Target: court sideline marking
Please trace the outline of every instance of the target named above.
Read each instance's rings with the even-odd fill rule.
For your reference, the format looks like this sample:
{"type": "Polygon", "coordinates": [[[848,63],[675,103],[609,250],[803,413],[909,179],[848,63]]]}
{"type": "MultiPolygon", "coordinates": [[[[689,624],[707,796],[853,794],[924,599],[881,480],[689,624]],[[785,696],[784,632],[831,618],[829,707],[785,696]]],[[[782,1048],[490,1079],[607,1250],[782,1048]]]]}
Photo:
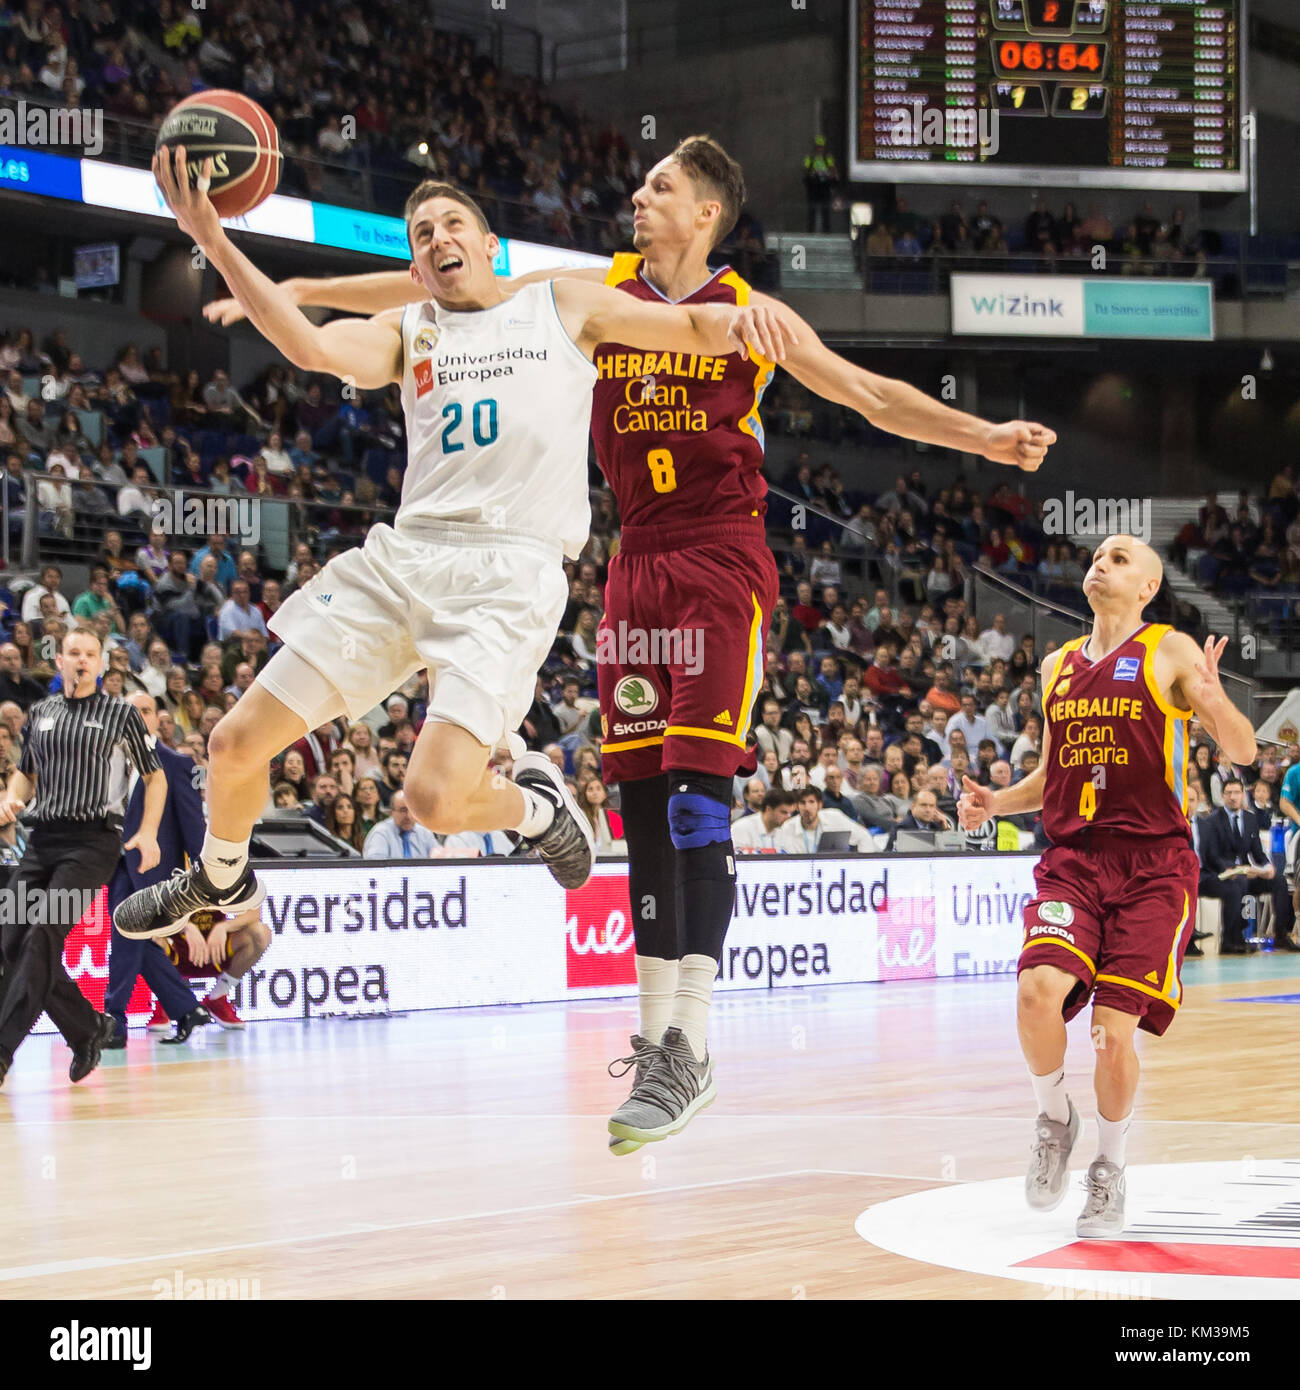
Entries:
{"type": "Polygon", "coordinates": [[[266,1240],[126,1257],[101,1256],[33,1265],[0,1268],[0,1282],[158,1262],[175,1261],[213,1255],[346,1238],[358,1235],[399,1231],[479,1220],[487,1220],[625,1199],[638,1198],[819,1174],[887,1178],[903,1181],[945,1183],[931,1176],[821,1169],[801,1169],[601,1195],[576,1194],[570,1198],[552,1202],[391,1223],[354,1222],[336,1230],[285,1236],[266,1240]]]}

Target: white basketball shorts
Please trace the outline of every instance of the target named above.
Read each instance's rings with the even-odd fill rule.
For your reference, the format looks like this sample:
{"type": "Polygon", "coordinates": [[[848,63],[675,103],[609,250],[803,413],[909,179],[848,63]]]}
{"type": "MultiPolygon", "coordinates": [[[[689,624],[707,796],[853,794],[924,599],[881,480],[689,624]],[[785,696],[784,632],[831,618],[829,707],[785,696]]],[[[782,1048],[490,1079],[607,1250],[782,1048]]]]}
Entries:
{"type": "Polygon", "coordinates": [[[409,518],[399,531],[388,525],[372,526],[363,545],[336,556],[301,590],[293,592],[269,622],[274,635],[326,677],[355,721],[421,669],[427,668],[431,691],[428,718],[461,725],[488,747],[496,747],[518,728],[534,699],[536,675],[548,655],[569,595],[560,548],[522,532],[409,518]]]}

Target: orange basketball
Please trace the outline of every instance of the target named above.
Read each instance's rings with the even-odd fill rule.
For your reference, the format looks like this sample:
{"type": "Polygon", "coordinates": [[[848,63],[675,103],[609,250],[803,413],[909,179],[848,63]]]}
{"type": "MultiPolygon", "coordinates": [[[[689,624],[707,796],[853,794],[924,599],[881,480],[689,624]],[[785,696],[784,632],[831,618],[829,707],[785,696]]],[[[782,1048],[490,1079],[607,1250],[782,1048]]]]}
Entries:
{"type": "Polygon", "coordinates": [[[161,124],[155,149],[160,150],[184,145],[191,184],[199,179],[205,159],[214,160],[209,196],[221,218],[240,216],[257,206],[275,191],[282,167],[277,127],[260,105],[238,92],[212,89],[186,98],[172,108],[161,124]]]}

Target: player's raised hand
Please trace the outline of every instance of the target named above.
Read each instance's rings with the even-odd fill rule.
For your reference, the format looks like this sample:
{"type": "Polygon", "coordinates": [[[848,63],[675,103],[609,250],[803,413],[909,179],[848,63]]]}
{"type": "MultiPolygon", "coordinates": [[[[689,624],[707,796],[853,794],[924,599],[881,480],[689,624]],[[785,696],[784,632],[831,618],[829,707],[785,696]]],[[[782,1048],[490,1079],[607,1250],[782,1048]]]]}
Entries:
{"type": "Polygon", "coordinates": [[[232,297],[214,300],[203,307],[203,315],[209,322],[222,326],[229,326],[244,320],[246,315],[238,300],[232,297]]]}
{"type": "Polygon", "coordinates": [[[1225,637],[1217,639],[1211,634],[1206,639],[1203,650],[1203,659],[1195,663],[1196,680],[1183,693],[1197,709],[1213,708],[1215,704],[1228,698],[1222,686],[1219,674],[1218,663],[1229,639],[1225,637]]]}
{"type": "Polygon", "coordinates": [[[748,357],[750,349],[773,361],[782,361],[791,347],[797,345],[798,340],[792,329],[783,322],[779,313],[767,305],[751,305],[735,307],[728,330],[728,340],[742,357],[748,357]]]}
{"type": "Polygon", "coordinates": [[[152,167],[155,178],[168,206],[176,217],[179,227],[194,239],[197,245],[204,246],[220,232],[220,219],[208,195],[212,170],[211,158],[204,161],[201,174],[195,184],[191,184],[184,146],[178,146],[155,152],[152,167]]]}
{"type": "Polygon", "coordinates": [[[1042,465],[1049,447],[1056,442],[1057,437],[1054,431],[1038,423],[1018,420],[995,426],[990,433],[985,455],[989,460],[1031,472],[1035,471],[1042,465]]]}
{"type": "Polygon", "coordinates": [[[967,776],[962,776],[963,793],[958,802],[958,822],[964,831],[975,831],[994,815],[994,789],[975,782],[967,776]]]}

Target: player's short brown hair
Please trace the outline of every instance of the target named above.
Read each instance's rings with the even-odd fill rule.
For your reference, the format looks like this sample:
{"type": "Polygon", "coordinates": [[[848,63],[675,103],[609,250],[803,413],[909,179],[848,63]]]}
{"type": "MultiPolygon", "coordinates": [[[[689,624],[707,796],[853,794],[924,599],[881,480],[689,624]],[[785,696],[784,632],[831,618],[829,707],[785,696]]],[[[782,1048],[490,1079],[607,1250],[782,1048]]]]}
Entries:
{"type": "Polygon", "coordinates": [[[491,234],[491,228],[485,215],[479,205],[468,195],[454,185],[426,178],[418,185],[407,200],[404,211],[404,216],[409,236],[411,219],[419,205],[432,198],[443,197],[459,203],[469,209],[482,230],[486,234],[491,234]]]}
{"type": "Polygon", "coordinates": [[[713,245],[717,246],[735,227],[745,200],[746,193],[742,169],[738,162],[731,158],[719,143],[709,135],[690,135],[681,140],[671,155],[706,195],[720,199],[721,208],[714,235],[713,245]]]}

